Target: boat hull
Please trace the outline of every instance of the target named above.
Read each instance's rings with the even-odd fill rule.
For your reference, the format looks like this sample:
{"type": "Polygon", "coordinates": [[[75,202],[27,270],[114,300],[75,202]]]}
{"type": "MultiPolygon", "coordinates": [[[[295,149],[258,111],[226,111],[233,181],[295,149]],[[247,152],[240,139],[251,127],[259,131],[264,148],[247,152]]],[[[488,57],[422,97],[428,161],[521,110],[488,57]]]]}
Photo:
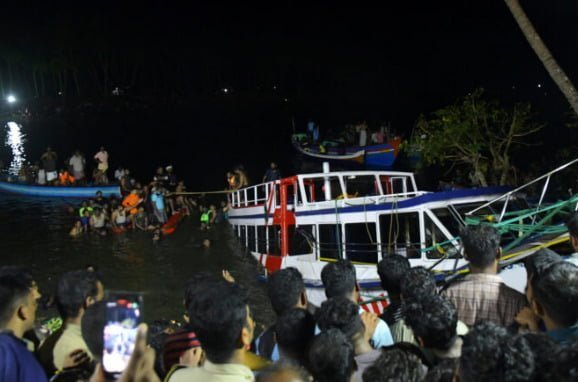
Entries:
{"type": "Polygon", "coordinates": [[[97,191],[101,191],[104,197],[117,196],[121,196],[120,187],[115,185],[97,186],[73,187],[63,186],[59,187],[55,186],[48,186],[32,185],[4,182],[0,182],[0,192],[10,193],[13,194],[27,196],[51,198],[90,198],[94,197],[97,191]]]}

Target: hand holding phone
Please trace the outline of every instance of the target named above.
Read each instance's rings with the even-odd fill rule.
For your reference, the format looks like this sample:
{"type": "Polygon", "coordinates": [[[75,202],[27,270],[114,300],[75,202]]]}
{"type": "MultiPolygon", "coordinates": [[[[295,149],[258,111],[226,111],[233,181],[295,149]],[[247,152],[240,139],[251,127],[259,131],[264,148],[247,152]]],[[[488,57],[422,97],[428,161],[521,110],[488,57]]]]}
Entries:
{"type": "Polygon", "coordinates": [[[138,326],[142,321],[142,295],[139,293],[127,292],[109,292],[106,304],[106,323],[103,334],[103,349],[102,362],[105,373],[110,377],[117,378],[127,367],[132,354],[135,348],[138,326]]]}

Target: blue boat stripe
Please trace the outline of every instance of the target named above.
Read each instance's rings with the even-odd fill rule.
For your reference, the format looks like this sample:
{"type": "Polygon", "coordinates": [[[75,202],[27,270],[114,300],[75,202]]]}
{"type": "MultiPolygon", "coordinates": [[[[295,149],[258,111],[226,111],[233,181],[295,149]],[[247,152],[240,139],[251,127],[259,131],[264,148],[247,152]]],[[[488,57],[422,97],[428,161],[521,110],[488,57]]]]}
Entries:
{"type": "MultiPolygon", "coordinates": [[[[460,198],[496,194],[500,195],[510,190],[510,187],[487,187],[489,188],[468,189],[431,193],[411,198],[395,203],[376,204],[356,206],[338,207],[337,211],[341,214],[349,213],[376,211],[384,211],[394,209],[399,209],[411,207],[426,203],[456,198],[460,198]]],[[[334,207],[312,211],[300,211],[296,212],[296,216],[310,216],[331,214],[335,214],[336,209],[334,207]]],[[[265,219],[265,213],[261,214],[256,214],[240,216],[229,216],[230,219],[265,219]]],[[[272,213],[268,217],[272,219],[272,213]]]]}

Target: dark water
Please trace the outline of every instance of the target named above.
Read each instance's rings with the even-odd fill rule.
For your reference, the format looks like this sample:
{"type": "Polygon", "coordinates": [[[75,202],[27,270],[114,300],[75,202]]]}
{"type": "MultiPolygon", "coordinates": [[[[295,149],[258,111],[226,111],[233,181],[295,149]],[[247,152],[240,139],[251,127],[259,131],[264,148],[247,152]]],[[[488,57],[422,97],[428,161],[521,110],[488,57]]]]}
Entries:
{"type": "Polygon", "coordinates": [[[150,233],[132,232],[104,237],[89,234],[78,238],[71,238],[68,234],[75,216],[69,210],[70,205],[76,205],[78,201],[47,200],[32,198],[22,198],[0,193],[0,264],[25,265],[31,267],[43,292],[52,292],[58,277],[61,273],[94,263],[104,274],[105,288],[145,292],[145,320],[150,321],[163,318],[180,320],[183,312],[182,303],[184,281],[196,271],[210,271],[219,272],[223,269],[229,269],[237,281],[249,289],[251,298],[251,305],[258,323],[269,324],[272,318],[271,309],[262,284],[257,281],[258,271],[256,262],[240,247],[227,226],[221,226],[208,233],[199,231],[198,225],[189,218],[184,219],[174,234],[166,237],[158,244],[153,244],[150,233]],[[214,240],[210,249],[201,249],[199,243],[204,236],[214,240]]]}

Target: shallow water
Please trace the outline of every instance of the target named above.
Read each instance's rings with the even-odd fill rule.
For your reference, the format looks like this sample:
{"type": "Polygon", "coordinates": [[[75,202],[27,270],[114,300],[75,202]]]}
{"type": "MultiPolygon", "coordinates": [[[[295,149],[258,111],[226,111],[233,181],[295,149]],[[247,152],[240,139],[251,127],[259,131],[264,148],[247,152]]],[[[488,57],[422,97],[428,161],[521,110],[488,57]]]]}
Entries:
{"type": "MultiPolygon", "coordinates": [[[[52,200],[20,197],[12,195],[0,194],[0,265],[25,265],[31,268],[43,293],[52,293],[59,275],[66,271],[84,267],[88,264],[96,265],[103,274],[106,289],[138,291],[144,292],[144,320],[150,322],[157,319],[181,319],[183,311],[182,304],[184,282],[194,273],[200,271],[219,272],[223,269],[228,269],[239,283],[247,287],[250,293],[250,304],[257,323],[264,325],[271,323],[273,314],[262,283],[258,281],[257,263],[239,245],[228,226],[219,226],[207,233],[199,230],[197,222],[190,217],[184,219],[175,233],[154,244],[149,233],[130,232],[102,237],[90,234],[75,239],[67,235],[76,216],[69,209],[79,204],[78,200],[52,200]],[[200,242],[205,237],[211,238],[213,245],[208,249],[200,248],[200,242]]],[[[51,313],[39,311],[39,317],[46,316],[51,313]]]]}

